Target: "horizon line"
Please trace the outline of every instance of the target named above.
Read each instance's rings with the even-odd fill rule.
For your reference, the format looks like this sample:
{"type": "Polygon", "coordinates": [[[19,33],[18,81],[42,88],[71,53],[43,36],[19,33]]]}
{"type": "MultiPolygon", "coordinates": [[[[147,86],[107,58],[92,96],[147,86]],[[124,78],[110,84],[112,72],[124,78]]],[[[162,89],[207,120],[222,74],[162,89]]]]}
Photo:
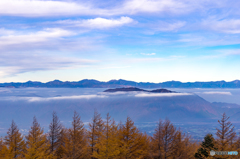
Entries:
{"type": "Polygon", "coordinates": [[[77,81],[62,81],[58,79],[53,79],[55,80],[51,80],[47,82],[38,81],[34,81],[30,80],[23,82],[0,82],[0,84],[7,83],[21,83],[34,82],[47,83],[56,81],[65,82],[78,82],[86,80],[90,80],[88,81],[92,80],[100,82],[104,82],[106,83],[112,81],[121,81],[119,80],[125,81],[139,83],[149,83],[156,84],[168,82],[173,82],[188,83],[195,83],[200,82],[204,83],[211,82],[231,82],[240,81],[239,79],[228,81],[223,80],[213,81],[199,81],[189,82],[191,81],[186,82],[178,81],[174,80],[161,82],[155,83],[157,82],[138,82],[130,80],[120,79],[114,79],[106,81],[102,81],[94,79],[84,79],[77,81]]]}

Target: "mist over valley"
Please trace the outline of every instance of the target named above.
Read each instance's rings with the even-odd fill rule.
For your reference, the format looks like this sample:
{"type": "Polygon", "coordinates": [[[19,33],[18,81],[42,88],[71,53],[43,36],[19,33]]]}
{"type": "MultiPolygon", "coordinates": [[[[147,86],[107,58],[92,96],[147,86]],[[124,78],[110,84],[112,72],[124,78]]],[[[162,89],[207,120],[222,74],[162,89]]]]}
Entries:
{"type": "Polygon", "coordinates": [[[51,120],[51,112],[56,111],[61,121],[66,127],[70,126],[73,113],[75,109],[80,115],[86,127],[91,119],[96,109],[104,119],[108,112],[119,124],[120,121],[124,122],[129,115],[135,123],[141,130],[151,134],[155,127],[156,123],[159,119],[163,120],[167,118],[186,133],[190,134],[196,138],[200,138],[208,132],[216,133],[214,125],[217,125],[217,120],[220,119],[222,113],[226,112],[230,119],[235,125],[238,130],[239,127],[240,115],[240,89],[165,89],[169,93],[150,92],[155,89],[142,89],[138,88],[131,91],[121,90],[116,89],[109,92],[107,88],[0,88],[0,110],[0,134],[4,136],[12,120],[16,122],[23,133],[27,132],[32,121],[33,116],[36,116],[39,121],[46,131],[51,120]],[[230,103],[231,99],[235,103],[230,103]]]}

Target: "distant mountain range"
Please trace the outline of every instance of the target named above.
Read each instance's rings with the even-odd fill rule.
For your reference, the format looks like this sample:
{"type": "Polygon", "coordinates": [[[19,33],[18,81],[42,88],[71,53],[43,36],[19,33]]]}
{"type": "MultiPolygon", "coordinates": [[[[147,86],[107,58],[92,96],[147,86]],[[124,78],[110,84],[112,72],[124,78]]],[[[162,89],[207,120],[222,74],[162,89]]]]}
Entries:
{"type": "Polygon", "coordinates": [[[221,81],[201,82],[188,82],[184,83],[179,81],[169,81],[160,83],[140,82],[129,81],[120,79],[121,80],[111,80],[107,82],[103,82],[91,79],[92,80],[86,79],[76,82],[71,82],[67,81],[65,82],[58,80],[56,80],[44,83],[40,82],[36,82],[30,81],[22,83],[18,82],[4,83],[0,83],[0,87],[11,87],[15,88],[24,87],[37,87],[58,88],[78,88],[76,87],[83,88],[109,88],[126,87],[130,87],[151,88],[240,88],[240,80],[230,81],[232,82],[221,81]]]}

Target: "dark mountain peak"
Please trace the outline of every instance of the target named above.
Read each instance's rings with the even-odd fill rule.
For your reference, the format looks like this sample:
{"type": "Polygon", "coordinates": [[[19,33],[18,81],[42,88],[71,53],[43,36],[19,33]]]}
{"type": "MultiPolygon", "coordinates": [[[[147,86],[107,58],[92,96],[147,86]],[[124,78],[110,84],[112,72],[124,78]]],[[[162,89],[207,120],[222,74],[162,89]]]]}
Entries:
{"type": "Polygon", "coordinates": [[[154,90],[148,92],[157,93],[176,93],[176,92],[165,89],[157,89],[155,90],[154,90]]]}
{"type": "Polygon", "coordinates": [[[121,91],[124,92],[139,91],[153,93],[173,93],[175,92],[165,89],[158,89],[149,91],[147,90],[142,89],[135,87],[124,87],[122,88],[108,89],[103,92],[117,92],[121,91]]]}
{"type": "Polygon", "coordinates": [[[125,88],[122,88],[108,89],[103,92],[117,92],[121,91],[125,92],[138,91],[147,91],[145,90],[134,87],[123,87],[125,88]]]}

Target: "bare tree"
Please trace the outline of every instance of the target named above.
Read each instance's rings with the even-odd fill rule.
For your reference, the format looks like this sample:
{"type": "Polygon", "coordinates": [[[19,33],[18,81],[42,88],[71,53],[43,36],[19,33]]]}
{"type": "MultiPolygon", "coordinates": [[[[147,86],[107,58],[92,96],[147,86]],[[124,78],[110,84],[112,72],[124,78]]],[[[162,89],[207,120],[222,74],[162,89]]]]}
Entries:
{"type": "Polygon", "coordinates": [[[49,126],[49,134],[48,138],[50,142],[50,152],[53,154],[55,154],[55,150],[59,147],[59,139],[61,135],[62,125],[60,122],[60,121],[55,111],[52,114],[52,121],[49,126]]]}
{"type": "Polygon", "coordinates": [[[231,145],[233,141],[236,136],[236,133],[234,129],[234,125],[233,127],[230,121],[228,121],[229,119],[230,118],[226,116],[226,113],[223,113],[222,118],[219,122],[219,119],[218,121],[220,125],[220,129],[216,128],[217,132],[216,131],[216,135],[218,138],[217,142],[218,146],[218,149],[221,151],[225,151],[229,149],[229,145],[231,145]]]}

